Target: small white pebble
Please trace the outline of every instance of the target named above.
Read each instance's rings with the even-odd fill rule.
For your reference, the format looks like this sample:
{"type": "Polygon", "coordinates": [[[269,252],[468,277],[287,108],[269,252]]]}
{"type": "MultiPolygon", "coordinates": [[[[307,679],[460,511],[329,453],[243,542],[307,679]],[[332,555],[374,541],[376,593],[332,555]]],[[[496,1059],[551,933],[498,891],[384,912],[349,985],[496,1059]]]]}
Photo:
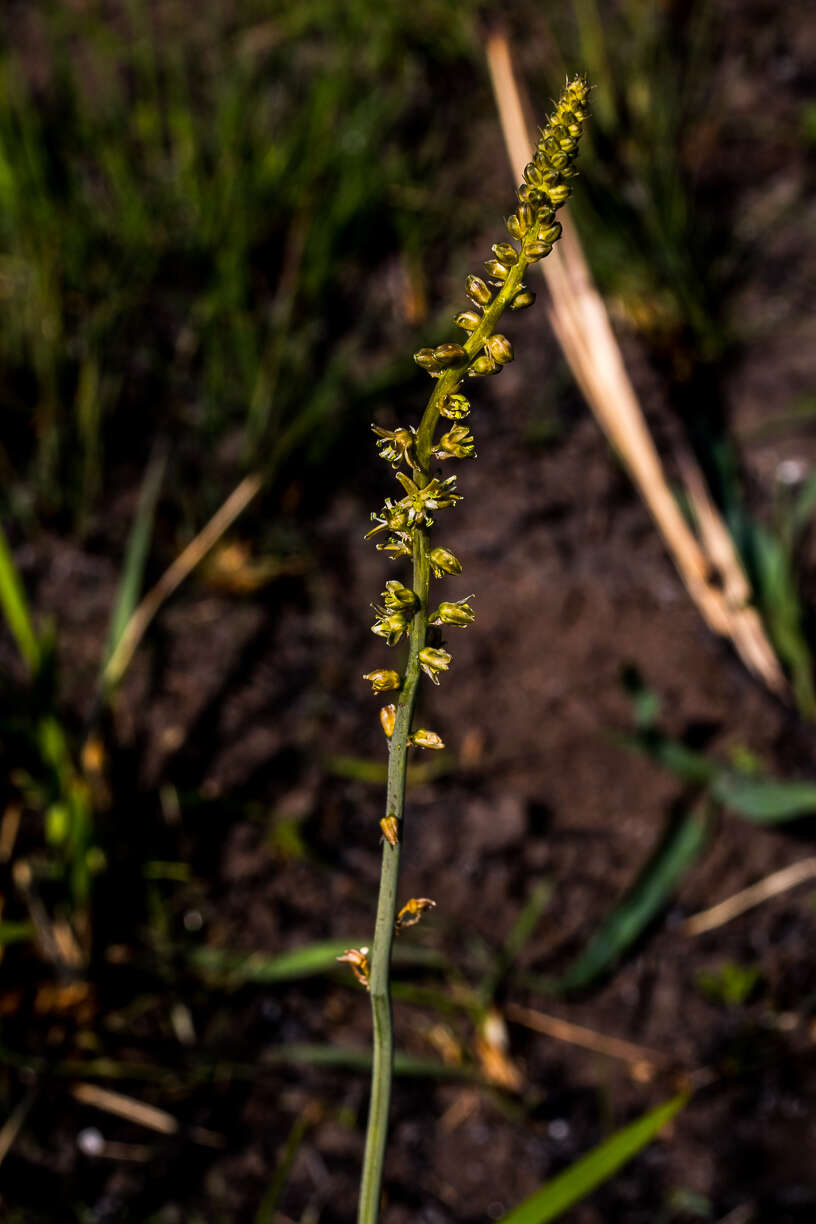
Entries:
{"type": "Polygon", "coordinates": [[[776,477],[779,482],[783,484],[792,485],[799,483],[804,479],[807,470],[807,466],[803,460],[794,458],[788,458],[779,462],[776,469],[776,477]]]}
{"type": "Polygon", "coordinates": [[[103,1135],[97,1128],[89,1127],[80,1131],[77,1137],[77,1146],[82,1153],[91,1157],[96,1157],[101,1156],[105,1148],[105,1140],[103,1135]]]}
{"type": "Polygon", "coordinates": [[[548,1125],[548,1135],[555,1141],[560,1142],[566,1140],[570,1133],[570,1127],[568,1122],[563,1119],[555,1119],[548,1125]]]}

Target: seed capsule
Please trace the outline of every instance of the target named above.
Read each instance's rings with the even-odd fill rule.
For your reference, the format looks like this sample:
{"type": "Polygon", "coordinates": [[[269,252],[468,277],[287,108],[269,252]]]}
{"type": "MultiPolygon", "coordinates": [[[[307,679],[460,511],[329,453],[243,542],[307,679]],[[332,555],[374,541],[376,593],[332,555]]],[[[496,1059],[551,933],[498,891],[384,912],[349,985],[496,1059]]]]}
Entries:
{"type": "Polygon", "coordinates": [[[481,321],[481,317],[476,311],[467,311],[461,313],[455,317],[455,322],[457,326],[468,332],[474,331],[481,321]]]}
{"type": "Polygon", "coordinates": [[[443,601],[430,618],[431,625],[448,625],[464,628],[474,621],[475,615],[467,600],[474,597],[470,596],[465,599],[454,602],[443,601]]]}
{"type": "Polygon", "coordinates": [[[468,297],[476,304],[482,306],[488,305],[492,300],[492,292],[484,281],[480,278],[474,275],[469,275],[466,282],[466,288],[468,297]]]}
{"type": "Polygon", "coordinates": [[[384,732],[387,738],[391,739],[394,731],[396,718],[396,705],[390,704],[381,708],[379,717],[384,732]]]}
{"type": "Polygon", "coordinates": [[[372,693],[376,694],[401,688],[401,677],[397,671],[389,669],[376,669],[370,673],[364,674],[363,678],[371,683],[372,693]]]}
{"type": "Polygon", "coordinates": [[[512,266],[518,262],[518,253],[512,245],[507,243],[497,243],[492,246],[492,250],[498,260],[508,267],[512,266]]]}
{"type": "Polygon", "coordinates": [[[437,363],[442,367],[449,367],[465,360],[467,355],[464,349],[461,345],[453,343],[445,343],[436,347],[433,351],[433,355],[437,363]]]}

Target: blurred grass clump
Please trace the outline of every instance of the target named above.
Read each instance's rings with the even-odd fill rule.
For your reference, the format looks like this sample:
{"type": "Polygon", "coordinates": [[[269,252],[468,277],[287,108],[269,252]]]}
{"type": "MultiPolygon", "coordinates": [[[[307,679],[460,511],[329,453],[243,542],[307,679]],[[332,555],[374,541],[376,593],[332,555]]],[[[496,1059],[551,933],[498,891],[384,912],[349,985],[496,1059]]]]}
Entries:
{"type": "Polygon", "coordinates": [[[433,62],[455,62],[469,44],[468,9],[430,0],[388,13],[362,0],[338,6],[319,0],[272,9],[253,0],[240,6],[221,0],[197,11],[182,3],[150,5],[147,0],[69,5],[53,2],[12,8],[0,44],[0,405],[6,424],[0,464],[15,481],[17,508],[69,513],[78,522],[105,488],[108,455],[134,453],[143,461],[152,436],[182,436],[190,447],[237,436],[245,461],[277,463],[296,452],[318,460],[336,438],[351,386],[378,373],[387,386],[393,375],[369,355],[383,322],[359,293],[359,265],[386,276],[389,257],[407,269],[407,286],[393,313],[410,325],[421,315],[421,285],[411,287],[412,252],[435,228],[424,186],[443,146],[438,130],[419,124],[426,73],[433,62]]]}

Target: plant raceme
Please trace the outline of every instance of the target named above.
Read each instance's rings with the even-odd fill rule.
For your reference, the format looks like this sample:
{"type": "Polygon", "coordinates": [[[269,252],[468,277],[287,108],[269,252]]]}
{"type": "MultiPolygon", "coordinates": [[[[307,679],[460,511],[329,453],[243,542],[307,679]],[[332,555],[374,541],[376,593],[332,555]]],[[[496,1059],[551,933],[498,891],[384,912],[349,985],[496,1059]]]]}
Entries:
{"type": "Polygon", "coordinates": [[[437,516],[461,501],[456,476],[432,471],[432,464],[475,458],[475,442],[467,423],[471,405],[463,390],[470,379],[498,374],[515,357],[510,339],[495,330],[502,314],[531,306],[536,298],[523,282],[528,266],[549,255],[563,230],[555,215],[571,194],[570,181],[587,111],[589,87],[583,75],[567,83],[538,140],[532,161],[526,167],[515,210],[506,222],[509,240],[494,244],[483,276],[468,275],[465,288],[471,305],[454,319],[465,335],[463,343],[447,342],[415,352],[414,360],[435,382],[418,427],[404,426],[389,430],[374,425],[380,455],[393,467],[400,489],[373,517],[367,538],[379,538],[376,546],[394,561],[413,560],[412,583],[388,580],[371,631],[391,647],[408,638],[408,657],[403,671],[381,667],[365,675],[375,694],[398,692],[396,702],[382,707],[380,719],[390,745],[385,816],[381,820],[383,859],[373,948],[349,949],[342,958],[371,993],[374,1039],[371,1100],[358,1217],[360,1224],[374,1224],[378,1220],[393,1062],[393,1039],[389,978],[393,937],[434,905],[428,898],[412,898],[397,912],[397,893],[408,747],[439,750],[445,746],[437,732],[411,729],[421,672],[437,685],[454,663],[444,636],[448,628],[466,628],[475,618],[468,600],[442,601],[433,610],[429,603],[430,579],[461,574],[462,564],[448,548],[431,542],[437,516]]]}

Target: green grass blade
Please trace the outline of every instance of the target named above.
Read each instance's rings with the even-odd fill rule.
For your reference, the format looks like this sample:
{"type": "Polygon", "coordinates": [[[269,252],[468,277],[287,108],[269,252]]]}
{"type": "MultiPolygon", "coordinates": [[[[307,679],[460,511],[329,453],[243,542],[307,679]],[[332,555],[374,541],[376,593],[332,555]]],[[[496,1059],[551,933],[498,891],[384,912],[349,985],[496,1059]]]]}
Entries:
{"type": "Polygon", "coordinates": [[[650,727],[631,736],[623,737],[622,742],[627,746],[641,752],[692,785],[706,785],[716,777],[719,767],[716,761],[687,747],[655,728],[650,727]]]}
{"type": "Polygon", "coordinates": [[[542,916],[552,897],[553,887],[551,881],[545,880],[535,885],[489,969],[485,975],[479,991],[479,998],[486,1008],[494,997],[499,986],[510,971],[538,926],[542,916]]]}
{"type": "Polygon", "coordinates": [[[816,781],[790,781],[736,774],[723,769],[711,787],[711,795],[736,813],[754,822],[769,824],[780,823],[816,812],[816,781]]]}
{"type": "Polygon", "coordinates": [[[557,1218],[592,1192],[649,1144],[659,1131],[684,1107],[688,1100],[687,1094],[679,1094],[618,1131],[537,1191],[528,1199],[502,1218],[499,1224],[544,1224],[557,1218]]]}
{"type": "MultiPolygon", "coordinates": [[[[371,1070],[372,1052],[368,1049],[341,1046],[310,1044],[292,1044],[267,1049],[263,1056],[263,1066],[302,1064],[325,1068],[332,1068],[368,1074],[371,1070]]],[[[397,1051],[394,1060],[394,1075],[410,1078],[425,1078],[483,1083],[483,1079],[477,1068],[445,1063],[435,1059],[428,1059],[397,1051]]]]}
{"type": "Polygon", "coordinates": [[[789,669],[797,706],[805,718],[816,719],[816,692],[813,679],[814,661],[804,629],[804,610],[799,593],[791,556],[778,539],[762,527],[754,524],[751,540],[763,615],[776,651],[789,669]]]}
{"type": "MultiPolygon", "coordinates": [[[[241,953],[225,949],[202,947],[192,952],[191,961],[195,968],[216,978],[223,979],[228,986],[235,986],[247,983],[265,983],[296,980],[340,969],[336,958],[351,946],[360,946],[353,940],[320,942],[292,949],[275,956],[262,953],[241,953]]],[[[394,964],[427,968],[443,968],[447,962],[435,950],[407,945],[395,948],[394,964]]]]}
{"type": "Polygon", "coordinates": [[[295,1120],[278,1158],[271,1182],[256,1213],[254,1224],[274,1224],[277,1206],[281,1196],[289,1180],[297,1154],[309,1128],[313,1121],[312,1111],[307,1107],[295,1120]]]}
{"type": "Polygon", "coordinates": [[[40,646],[29,610],[24,588],[10,550],[5,533],[0,525],[0,606],[10,631],[29,670],[33,675],[37,671],[41,655],[40,646]]]}
{"type": "Polygon", "coordinates": [[[102,661],[101,673],[103,677],[109,660],[114,652],[137,605],[141,593],[158,499],[166,465],[166,454],[158,453],[150,460],[143,481],[134,520],[128,538],[120,581],[109,627],[107,641],[102,661]]]}
{"type": "Polygon", "coordinates": [[[672,895],[687,872],[703,850],[707,836],[707,807],[693,811],[673,824],[632,887],[609,915],[562,977],[553,983],[555,991],[562,992],[586,987],[614,964],[639,936],[672,895]]]}

